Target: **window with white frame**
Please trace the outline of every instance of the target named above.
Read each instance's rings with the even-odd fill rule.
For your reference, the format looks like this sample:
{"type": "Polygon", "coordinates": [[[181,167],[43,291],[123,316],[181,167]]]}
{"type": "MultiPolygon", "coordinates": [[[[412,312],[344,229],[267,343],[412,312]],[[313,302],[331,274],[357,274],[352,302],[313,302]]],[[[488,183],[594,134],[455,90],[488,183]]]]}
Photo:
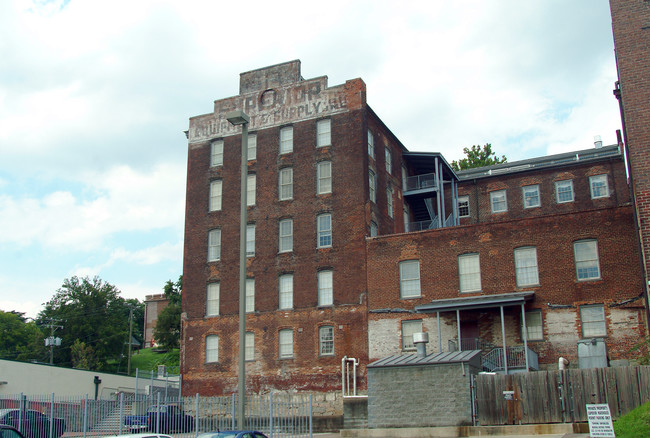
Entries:
{"type": "MultiPolygon", "coordinates": [[[[541,310],[534,310],[530,311],[525,311],[527,341],[538,341],[544,339],[543,335],[542,314],[541,310]]],[[[522,323],[522,339],[524,338],[523,327],[522,323]]]]}
{"type": "Polygon", "coordinates": [[[250,162],[250,160],[256,160],[257,140],[257,135],[255,134],[250,134],[249,133],[248,138],[247,158],[250,162]]]}
{"type": "Polygon", "coordinates": [[[609,196],[608,181],[607,174],[600,175],[596,175],[589,178],[591,193],[591,198],[594,199],[607,197],[609,196]]]}
{"type": "Polygon", "coordinates": [[[580,314],[582,331],[583,337],[587,338],[590,337],[603,337],[607,335],[606,320],[605,318],[604,305],[600,304],[588,305],[580,306],[580,314]]]}
{"type": "Polygon", "coordinates": [[[400,287],[400,298],[412,298],[421,296],[420,279],[420,264],[419,260],[409,260],[407,261],[403,261],[399,263],[400,287]]]}
{"type": "Polygon", "coordinates": [[[249,174],[247,178],[247,206],[254,206],[256,202],[256,174],[249,174]]]}
{"type": "Polygon", "coordinates": [[[221,247],[221,229],[214,229],[209,231],[208,236],[208,262],[218,261],[220,259],[221,247]]]}
{"type": "Polygon", "coordinates": [[[317,280],[318,286],[318,306],[329,306],[333,304],[333,270],[324,270],[318,272],[318,276],[317,280]]]}
{"type": "Polygon", "coordinates": [[[574,197],[573,180],[563,180],[561,181],[556,181],[555,183],[556,197],[557,203],[566,203],[574,201],[574,197]]]}
{"type": "Polygon", "coordinates": [[[211,154],[210,165],[211,167],[222,166],[223,164],[224,144],[224,140],[218,140],[211,143],[211,154]]]}
{"type": "Polygon", "coordinates": [[[219,358],[219,349],[218,351],[219,343],[219,337],[216,335],[208,335],[205,339],[205,362],[208,363],[218,362],[219,358]]]}
{"type": "Polygon", "coordinates": [[[332,192],[332,176],[331,161],[322,161],[317,164],[317,194],[323,194],[332,192]]]}
{"type": "Polygon", "coordinates": [[[392,154],[388,146],[385,149],[385,161],[386,169],[387,173],[391,174],[392,172],[392,154]]]}
{"type": "Polygon", "coordinates": [[[469,196],[459,196],[458,199],[458,213],[459,217],[469,217],[470,215],[469,196]]]}
{"type": "Polygon", "coordinates": [[[246,256],[251,257],[255,256],[255,234],[256,224],[248,224],[246,230],[246,256]]]}
{"type": "Polygon", "coordinates": [[[407,321],[402,321],[401,325],[402,337],[402,350],[413,350],[416,348],[413,339],[413,333],[420,333],[423,331],[422,326],[422,320],[409,320],[407,321]]]}
{"type": "Polygon", "coordinates": [[[492,213],[496,213],[503,212],[507,211],[507,205],[506,190],[500,190],[496,191],[490,192],[490,197],[491,209],[492,213]]]}
{"type": "Polygon", "coordinates": [[[369,169],[369,198],[372,202],[376,202],[376,176],[373,170],[369,169]]]}
{"type": "Polygon", "coordinates": [[[210,194],[209,207],[209,211],[218,211],[222,209],[222,180],[213,180],[210,184],[210,194]]]}
{"type": "Polygon", "coordinates": [[[319,356],[330,356],[334,355],[334,326],[323,326],[319,328],[319,356]]]}
{"type": "Polygon", "coordinates": [[[284,274],[279,277],[279,309],[293,309],[293,274],[284,274]]]}
{"type": "Polygon", "coordinates": [[[331,120],[326,118],[325,120],[321,120],[317,122],[317,147],[322,147],[331,145],[331,120]]]}
{"type": "Polygon", "coordinates": [[[373,158],[375,157],[374,146],[374,137],[373,133],[369,130],[367,132],[368,153],[369,156],[373,158]]]}
{"type": "Polygon", "coordinates": [[[387,187],[386,191],[387,195],[387,212],[389,217],[393,218],[394,214],[393,197],[393,189],[390,183],[387,187]]]}
{"type": "Polygon", "coordinates": [[[377,224],[373,221],[371,221],[370,226],[370,237],[376,237],[378,234],[378,228],[377,224]]]}
{"type": "Polygon", "coordinates": [[[293,358],[293,329],[283,329],[279,331],[279,357],[282,359],[293,358]]]}
{"type": "Polygon", "coordinates": [[[255,356],[254,352],[255,350],[255,340],[253,332],[245,332],[245,361],[255,361],[255,356]]]}
{"type": "Polygon", "coordinates": [[[245,288],[245,299],[246,301],[245,305],[245,309],[247,313],[251,313],[255,311],[255,278],[247,278],[245,288]]]}
{"type": "Polygon", "coordinates": [[[458,256],[459,274],[460,292],[476,292],[481,290],[480,261],[479,254],[463,254],[458,256]]]}
{"type": "Polygon", "coordinates": [[[288,252],[293,251],[293,219],[284,219],[279,221],[279,252],[288,252]]]}
{"type": "Polygon", "coordinates": [[[521,247],[514,250],[515,271],[517,287],[539,285],[539,280],[536,247],[521,247]]]}
{"type": "Polygon", "coordinates": [[[280,133],[280,154],[292,153],[293,149],[293,127],[291,126],[281,128],[280,133]]]}
{"type": "Polygon", "coordinates": [[[290,166],[286,168],[280,169],[279,176],[279,200],[289,200],[293,198],[293,170],[290,166]]]}
{"type": "Polygon", "coordinates": [[[599,260],[597,242],[596,240],[582,240],[574,242],[574,253],[577,279],[580,281],[598,279],[600,278],[599,260]]]}
{"type": "Polygon", "coordinates": [[[533,208],[541,206],[540,194],[539,189],[539,185],[532,185],[528,186],[524,186],[522,189],[523,193],[524,208],[533,208]]]}
{"type": "Polygon", "coordinates": [[[215,316],[219,315],[220,286],[219,282],[215,282],[207,284],[206,316],[215,316]]]}
{"type": "Polygon", "coordinates": [[[317,247],[319,248],[332,247],[332,229],[331,214],[327,213],[328,214],[322,214],[317,217],[317,237],[318,235],[317,247]]]}

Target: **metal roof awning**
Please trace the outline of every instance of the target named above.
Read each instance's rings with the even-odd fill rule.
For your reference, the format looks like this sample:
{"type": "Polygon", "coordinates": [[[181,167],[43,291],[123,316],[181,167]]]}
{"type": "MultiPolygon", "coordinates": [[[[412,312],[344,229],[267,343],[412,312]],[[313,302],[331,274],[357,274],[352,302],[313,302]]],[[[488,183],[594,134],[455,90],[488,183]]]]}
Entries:
{"type": "Polygon", "coordinates": [[[519,305],[532,300],[535,292],[529,291],[504,294],[488,295],[435,300],[428,304],[415,307],[416,312],[423,313],[430,313],[447,311],[464,310],[512,306],[519,305]]]}
{"type": "Polygon", "coordinates": [[[469,350],[465,351],[447,352],[432,354],[422,357],[416,354],[409,354],[395,355],[380,359],[368,365],[367,368],[393,367],[400,366],[425,365],[460,363],[466,363],[475,361],[480,359],[481,350],[469,350]]]}

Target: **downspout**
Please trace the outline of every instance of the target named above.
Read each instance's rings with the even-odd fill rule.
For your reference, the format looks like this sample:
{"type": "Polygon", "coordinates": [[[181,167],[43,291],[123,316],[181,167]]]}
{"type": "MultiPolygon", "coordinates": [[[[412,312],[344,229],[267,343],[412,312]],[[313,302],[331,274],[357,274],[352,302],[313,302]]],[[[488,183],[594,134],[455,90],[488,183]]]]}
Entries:
{"type": "Polygon", "coordinates": [[[528,372],[530,371],[529,362],[528,352],[527,337],[527,329],[525,313],[524,303],[521,304],[522,322],[523,328],[524,348],[526,371],[528,372]]]}
{"type": "MultiPolygon", "coordinates": [[[[648,290],[648,280],[645,253],[642,240],[636,201],[636,192],[634,182],[634,177],[629,157],[628,140],[626,125],[624,108],[622,100],[622,94],[619,81],[616,81],[613,93],[618,101],[623,131],[623,144],[626,166],[630,182],[632,204],[633,210],[633,217],[635,230],[637,237],[637,244],[643,279],[642,291],[645,301],[646,335],[650,335],[650,300],[648,290]]],[[[618,62],[617,64],[617,75],[618,73],[618,62]]],[[[622,143],[619,140],[619,145],[622,143]]]]}
{"type": "Polygon", "coordinates": [[[503,349],[504,369],[506,376],[508,373],[507,355],[506,348],[505,326],[504,319],[504,313],[503,306],[500,306],[501,324],[503,343],[503,349]]]}

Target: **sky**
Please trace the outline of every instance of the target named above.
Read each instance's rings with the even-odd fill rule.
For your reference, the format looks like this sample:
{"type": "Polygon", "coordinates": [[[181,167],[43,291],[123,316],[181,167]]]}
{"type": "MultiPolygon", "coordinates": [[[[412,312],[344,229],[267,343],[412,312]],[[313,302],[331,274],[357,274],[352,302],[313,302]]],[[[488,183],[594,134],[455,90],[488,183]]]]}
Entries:
{"type": "Polygon", "coordinates": [[[437,0],[417,1],[351,0],[307,1],[111,0],[5,0],[0,3],[0,311],[17,310],[34,318],[67,277],[97,276],[119,288],[123,297],[144,300],[145,295],[161,293],[166,280],[176,280],[182,271],[187,145],[185,134],[191,117],[211,112],[213,101],[238,94],[240,73],[300,58],[303,78],[328,76],[329,87],[360,77],[367,85],[367,102],[410,151],[441,152],[449,162],[463,157],[462,148],[491,142],[494,151],[511,161],[590,148],[598,134],[605,145],[616,143],[616,131],[621,125],[617,102],[612,93],[617,78],[608,0],[437,0]]]}

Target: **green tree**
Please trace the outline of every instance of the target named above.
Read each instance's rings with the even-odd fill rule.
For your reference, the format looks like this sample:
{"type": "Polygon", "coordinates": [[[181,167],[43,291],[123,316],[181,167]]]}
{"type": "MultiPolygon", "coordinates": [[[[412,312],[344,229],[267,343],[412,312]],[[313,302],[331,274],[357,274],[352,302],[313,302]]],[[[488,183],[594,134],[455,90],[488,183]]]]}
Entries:
{"type": "Polygon", "coordinates": [[[72,347],[77,341],[93,347],[95,360],[90,362],[91,369],[98,370],[108,369],[107,362],[120,357],[125,342],[128,336],[128,318],[124,317],[125,300],[119,296],[120,292],[116,287],[96,277],[92,279],[85,277],[81,279],[75,276],[64,280],[63,285],[46,305],[44,310],[39,314],[39,318],[43,323],[54,320],[56,324],[62,326],[54,334],[62,339],[61,347],[55,347],[55,363],[64,365],[73,366],[72,347]]]}
{"type": "Polygon", "coordinates": [[[455,171],[498,164],[507,162],[507,158],[503,155],[499,159],[493,151],[490,143],[486,143],[482,148],[478,145],[474,145],[470,148],[463,148],[463,152],[467,157],[457,161],[452,161],[451,166],[455,171]]]}
{"type": "Polygon", "coordinates": [[[23,313],[12,311],[8,312],[0,311],[0,358],[14,360],[19,360],[24,361],[29,360],[44,361],[47,357],[47,353],[44,346],[44,334],[35,322],[28,322],[23,313]]]}
{"type": "Polygon", "coordinates": [[[82,342],[77,338],[71,346],[71,351],[72,367],[78,369],[91,370],[96,369],[98,365],[94,350],[90,345],[86,345],[86,343],[82,342]]]}
{"type": "Polygon", "coordinates": [[[164,287],[164,294],[169,304],[162,310],[158,316],[153,336],[156,341],[162,346],[169,349],[178,348],[180,343],[181,306],[182,290],[182,274],[176,282],[168,280],[164,287]]]}

